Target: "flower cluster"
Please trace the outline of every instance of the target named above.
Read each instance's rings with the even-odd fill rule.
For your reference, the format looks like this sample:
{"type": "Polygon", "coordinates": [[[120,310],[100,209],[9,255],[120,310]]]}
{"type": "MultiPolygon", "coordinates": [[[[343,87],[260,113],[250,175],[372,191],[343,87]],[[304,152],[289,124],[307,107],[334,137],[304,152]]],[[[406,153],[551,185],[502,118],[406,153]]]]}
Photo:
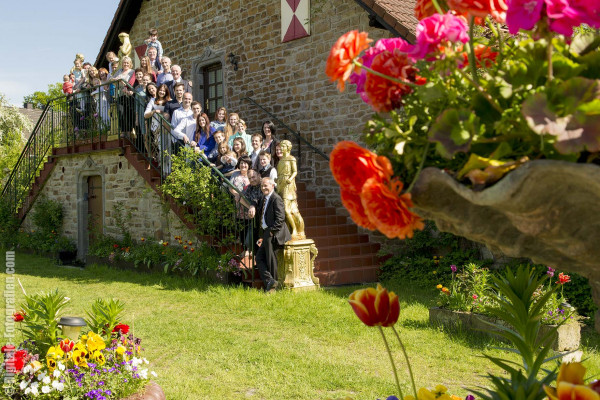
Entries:
{"type": "MultiPolygon", "coordinates": [[[[326,66],[326,74],[342,89],[347,81],[354,84],[360,97],[376,111],[391,114],[375,116],[366,126],[364,139],[367,144],[395,159],[396,175],[404,181],[416,182],[423,167],[434,166],[478,190],[488,187],[522,164],[534,159],[555,159],[586,163],[596,162],[600,151],[600,76],[595,61],[600,49],[599,35],[592,28],[600,28],[600,2],[578,0],[446,0],[417,0],[415,10],[418,22],[414,44],[399,38],[382,39],[372,44],[365,32],[352,31],[342,36],[332,48],[326,66]],[[504,23],[508,26],[511,36],[504,31],[504,23]],[[572,38],[575,26],[578,33],[572,38]]],[[[342,186],[344,203],[365,227],[375,224],[359,212],[362,200],[342,186]]],[[[372,166],[358,164],[352,172],[372,166]]]]}
{"type": "Polygon", "coordinates": [[[556,387],[552,387],[544,386],[544,389],[550,400],[569,399],[596,400],[600,400],[600,381],[596,380],[586,385],[584,379],[586,368],[580,363],[574,362],[572,363],[562,363],[556,381],[556,387]]]}
{"type": "Polygon", "coordinates": [[[399,238],[412,237],[414,229],[423,229],[424,225],[420,218],[408,209],[413,206],[410,194],[406,193],[402,194],[403,183],[392,177],[393,173],[390,161],[385,157],[377,155],[353,142],[343,141],[336,145],[330,156],[330,168],[335,179],[341,188],[341,199],[355,223],[368,229],[377,229],[389,238],[399,238]]]}

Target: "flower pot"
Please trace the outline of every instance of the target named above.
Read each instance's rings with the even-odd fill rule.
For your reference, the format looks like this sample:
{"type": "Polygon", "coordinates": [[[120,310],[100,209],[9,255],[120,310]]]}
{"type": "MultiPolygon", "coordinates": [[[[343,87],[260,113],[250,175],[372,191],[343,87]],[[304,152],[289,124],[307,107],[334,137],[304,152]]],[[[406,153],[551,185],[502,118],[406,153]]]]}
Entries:
{"type": "MultiPolygon", "coordinates": [[[[499,331],[485,322],[498,323],[503,323],[493,317],[469,312],[455,311],[437,307],[429,308],[429,325],[440,326],[451,329],[461,329],[469,331],[479,331],[503,341],[505,339],[493,333],[499,331]]],[[[579,323],[575,322],[566,323],[559,327],[556,335],[553,339],[552,346],[553,350],[560,352],[573,351],[578,349],[581,337],[580,332],[581,328],[579,323]]],[[[542,325],[539,332],[540,337],[545,335],[548,331],[557,326],[553,325],[542,325]]]]}
{"type": "Polygon", "coordinates": [[[150,381],[146,386],[143,391],[127,397],[120,400],[165,400],[166,397],[161,387],[157,383],[150,381]]]}
{"type": "MultiPolygon", "coordinates": [[[[433,220],[441,231],[449,232],[485,244],[493,250],[498,250],[509,257],[526,257],[535,262],[578,273],[589,279],[595,302],[600,307],[600,247],[596,244],[600,231],[600,167],[592,164],[580,164],[551,160],[537,160],[526,163],[510,173],[494,185],[479,192],[475,192],[458,182],[451,176],[436,168],[427,168],[422,171],[412,191],[414,210],[424,218],[433,220]]],[[[596,330],[600,331],[600,310],[596,314],[596,330]]]]}

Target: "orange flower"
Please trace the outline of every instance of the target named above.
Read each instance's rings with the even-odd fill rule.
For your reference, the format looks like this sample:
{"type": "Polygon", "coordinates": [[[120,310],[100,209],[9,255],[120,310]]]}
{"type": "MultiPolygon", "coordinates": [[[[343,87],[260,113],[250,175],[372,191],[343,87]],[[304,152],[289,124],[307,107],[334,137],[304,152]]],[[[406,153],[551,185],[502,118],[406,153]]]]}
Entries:
{"type": "Polygon", "coordinates": [[[183,249],[187,249],[188,247],[188,245],[184,245],[183,248],[183,249]]]}
{"type": "MultiPolygon", "coordinates": [[[[495,63],[498,52],[492,51],[491,47],[480,44],[475,45],[474,53],[477,61],[477,68],[481,68],[483,64],[483,66],[487,68],[491,67],[495,63]]],[[[462,53],[463,61],[460,67],[465,67],[469,65],[468,54],[465,52],[462,53]]]]}
{"type": "Polygon", "coordinates": [[[415,16],[419,21],[423,19],[433,15],[437,12],[432,0],[417,0],[414,11],[415,11],[415,16]]]}
{"type": "Polygon", "coordinates": [[[398,320],[400,309],[398,297],[393,292],[389,292],[378,283],[377,288],[370,288],[357,290],[352,293],[349,298],[349,302],[355,313],[362,322],[368,326],[381,326],[386,327],[394,325],[398,320]]]}
{"type": "Polygon", "coordinates": [[[488,15],[491,15],[497,22],[504,23],[506,18],[507,5],[505,0],[446,0],[449,8],[458,12],[472,16],[484,18],[488,15]]]}
{"type": "Polygon", "coordinates": [[[543,387],[550,400],[600,400],[600,386],[597,381],[586,386],[584,383],[584,376],[587,369],[580,363],[575,362],[573,363],[562,363],[560,369],[557,379],[557,388],[545,386],[543,387]]]}
{"type": "Polygon", "coordinates": [[[425,227],[421,218],[408,209],[413,206],[410,193],[400,194],[403,185],[401,181],[396,180],[391,183],[389,187],[371,177],[364,185],[361,194],[361,199],[364,210],[370,222],[373,223],[378,230],[389,238],[412,238],[414,230],[421,230],[425,227]]]}
{"type": "Polygon", "coordinates": [[[194,252],[195,250],[192,246],[190,249],[190,252],[194,252]]]}
{"type": "Polygon", "coordinates": [[[164,246],[168,246],[168,242],[163,242],[162,245],[164,246]]]}
{"type": "MultiPolygon", "coordinates": [[[[402,106],[402,98],[414,91],[410,86],[392,81],[388,79],[374,74],[368,73],[365,83],[365,91],[370,103],[374,110],[384,112],[392,111],[402,106]]],[[[385,75],[413,83],[424,84],[424,80],[416,74],[418,70],[414,67],[413,63],[407,55],[396,48],[394,52],[386,51],[379,53],[373,60],[371,66],[372,69],[385,75]]]]}
{"type": "Polygon", "coordinates": [[[369,43],[373,41],[369,39],[367,32],[358,32],[358,30],[353,30],[341,36],[331,49],[330,53],[327,60],[325,72],[330,78],[332,82],[337,81],[339,90],[344,92],[345,82],[349,77],[353,69],[353,60],[359,56],[361,52],[369,47],[369,43]]]}
{"type": "Polygon", "coordinates": [[[192,241],[188,241],[188,245],[192,245],[192,241]]]}
{"type": "Polygon", "coordinates": [[[556,283],[563,285],[566,283],[570,282],[570,276],[565,274],[561,272],[558,276],[559,278],[559,279],[556,283]]]}
{"type": "Polygon", "coordinates": [[[330,155],[330,168],[334,178],[341,187],[345,190],[356,194],[360,193],[365,182],[370,178],[376,178],[379,180],[389,180],[393,173],[392,165],[386,157],[378,155],[360,146],[356,143],[351,141],[341,141],[335,146],[330,155]]]}
{"type": "Polygon", "coordinates": [[[374,230],[375,226],[369,219],[365,213],[364,208],[362,204],[360,196],[353,193],[349,191],[343,190],[341,192],[341,199],[344,206],[349,212],[352,219],[356,224],[360,226],[370,230],[374,230]]]}
{"type": "Polygon", "coordinates": [[[145,240],[144,236],[143,238],[142,236],[141,241],[144,242],[145,240]]]}

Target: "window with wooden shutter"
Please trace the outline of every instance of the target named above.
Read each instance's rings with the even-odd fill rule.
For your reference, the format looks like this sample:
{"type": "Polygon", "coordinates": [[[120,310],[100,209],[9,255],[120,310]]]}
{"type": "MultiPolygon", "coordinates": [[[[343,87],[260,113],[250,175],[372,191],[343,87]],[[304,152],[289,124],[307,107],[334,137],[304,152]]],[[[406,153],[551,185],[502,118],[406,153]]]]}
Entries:
{"type": "Polygon", "coordinates": [[[296,39],[302,38],[310,35],[310,0],[281,0],[281,34],[282,42],[287,42],[296,39]]]}

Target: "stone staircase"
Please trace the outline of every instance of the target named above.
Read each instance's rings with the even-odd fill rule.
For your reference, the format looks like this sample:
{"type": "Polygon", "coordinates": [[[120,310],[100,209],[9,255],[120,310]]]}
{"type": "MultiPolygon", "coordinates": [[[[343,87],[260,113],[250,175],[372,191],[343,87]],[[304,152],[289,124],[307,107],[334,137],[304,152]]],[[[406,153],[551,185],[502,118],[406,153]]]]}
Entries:
{"type": "MultiPolygon", "coordinates": [[[[381,260],[377,253],[381,246],[377,243],[370,242],[368,234],[358,233],[358,227],[347,217],[337,213],[336,208],[327,206],[324,199],[317,198],[315,192],[308,190],[304,182],[297,182],[298,205],[305,222],[307,237],[314,240],[319,252],[315,262],[315,274],[319,279],[322,286],[338,285],[376,281],[381,260]]],[[[159,172],[149,167],[148,163],[142,155],[136,152],[135,147],[121,138],[91,145],[87,144],[53,149],[52,154],[45,163],[28,194],[23,206],[19,211],[19,218],[24,219],[55,165],[57,156],[78,153],[77,154],[121,148],[124,156],[129,162],[154,190],[159,190],[160,180],[159,172]]],[[[171,202],[171,209],[181,217],[184,212],[175,202],[171,202]]],[[[192,229],[191,222],[185,222],[192,229]]]]}
{"type": "Polygon", "coordinates": [[[314,240],[319,252],[315,262],[315,274],[320,280],[320,284],[325,286],[376,281],[381,261],[377,254],[380,247],[378,243],[370,242],[369,236],[358,232],[358,228],[348,217],[338,214],[335,208],[326,206],[324,199],[317,198],[315,192],[308,190],[303,182],[297,182],[299,208],[305,222],[307,238],[314,240]]]}

